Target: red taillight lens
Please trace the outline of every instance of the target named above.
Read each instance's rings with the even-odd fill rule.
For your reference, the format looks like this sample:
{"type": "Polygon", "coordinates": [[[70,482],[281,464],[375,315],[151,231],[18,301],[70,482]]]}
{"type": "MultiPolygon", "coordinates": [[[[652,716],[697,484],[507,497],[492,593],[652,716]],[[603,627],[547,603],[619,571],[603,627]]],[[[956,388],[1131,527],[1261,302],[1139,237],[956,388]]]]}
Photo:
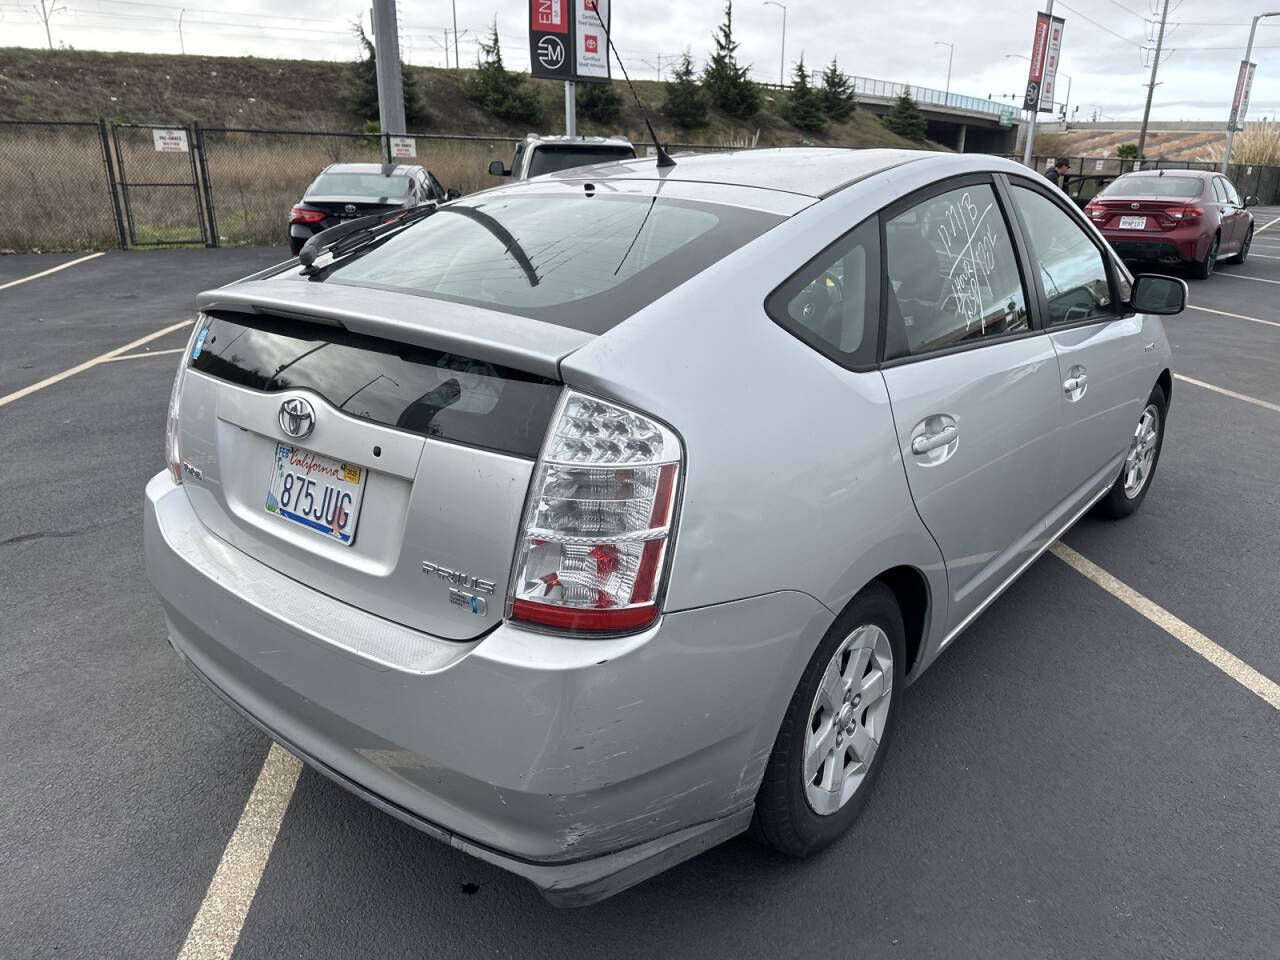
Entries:
{"type": "Polygon", "coordinates": [[[1175,221],[1184,222],[1192,222],[1201,218],[1204,214],[1204,209],[1193,206],[1181,206],[1177,207],[1168,208],[1164,211],[1166,216],[1175,221]]]}
{"type": "Polygon", "coordinates": [[[1092,220],[1096,221],[1100,221],[1105,219],[1107,215],[1106,207],[1090,204],[1085,207],[1085,211],[1092,220]]]}
{"type": "Polygon", "coordinates": [[[327,215],[324,211],[295,206],[290,213],[290,223],[309,224],[314,224],[323,221],[327,215]]]}
{"type": "Polygon", "coordinates": [[[676,513],[676,497],[682,453],[679,440],[671,430],[644,415],[571,391],[567,396],[534,477],[511,592],[510,614],[513,618],[569,632],[617,632],[642,628],[657,619],[659,591],[676,513]]]}

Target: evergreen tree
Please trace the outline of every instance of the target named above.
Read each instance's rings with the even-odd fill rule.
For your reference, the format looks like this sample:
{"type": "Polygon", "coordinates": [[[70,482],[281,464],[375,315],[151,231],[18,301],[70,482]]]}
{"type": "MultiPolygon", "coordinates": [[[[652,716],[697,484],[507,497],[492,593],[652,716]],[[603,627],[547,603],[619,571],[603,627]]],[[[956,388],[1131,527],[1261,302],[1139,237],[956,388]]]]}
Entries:
{"type": "Polygon", "coordinates": [[[849,77],[840,70],[834,56],[832,61],[823,73],[820,95],[823,111],[830,120],[837,123],[843,122],[849,118],[856,109],[854,87],[849,77]]]}
{"type": "Polygon", "coordinates": [[[751,118],[760,108],[760,89],[748,78],[749,66],[739,66],[736,60],[737,42],[733,39],[732,20],[732,0],[726,0],[725,19],[713,36],[715,48],[703,73],[703,84],[709,96],[711,104],[730,116],[741,119],[751,118]]]}
{"type": "MultiPolygon", "coordinates": [[[[340,90],[341,99],[348,110],[359,118],[367,120],[379,117],[379,108],[376,73],[376,48],[363,29],[362,21],[355,21],[352,25],[352,30],[365,56],[348,65],[343,74],[340,90]]],[[[407,66],[401,63],[401,72],[406,121],[427,122],[429,118],[421,92],[415,84],[407,66]]]]}
{"type": "Polygon", "coordinates": [[[691,57],[686,50],[672,74],[672,79],[665,84],[665,98],[662,112],[674,125],[683,129],[703,128],[707,123],[707,101],[702,89],[696,82],[691,57]]]}
{"type": "Polygon", "coordinates": [[[882,122],[893,133],[910,140],[921,141],[925,138],[926,126],[926,119],[920,111],[908,92],[904,91],[893,108],[880,118],[882,122]]]}
{"type": "Polygon", "coordinates": [[[488,41],[480,41],[476,69],[473,76],[466,84],[466,96],[475,104],[500,119],[518,123],[537,124],[542,120],[542,108],[536,91],[526,85],[520,73],[507,71],[503,63],[495,18],[488,41]]]}
{"type": "Polygon", "coordinates": [[[794,70],[792,84],[789,91],[788,98],[782,109],[783,118],[800,130],[821,134],[825,128],[825,122],[820,95],[810,83],[810,75],[805,67],[802,55],[794,70]]]}
{"type": "Polygon", "coordinates": [[[612,83],[591,83],[583,82],[575,85],[578,110],[584,117],[600,124],[614,124],[619,120],[622,104],[622,98],[613,87],[612,83]]]}
{"type": "Polygon", "coordinates": [[[1118,158],[1125,159],[1135,159],[1138,155],[1138,151],[1136,143],[1125,143],[1118,146],[1115,150],[1115,154],[1118,158]]]}

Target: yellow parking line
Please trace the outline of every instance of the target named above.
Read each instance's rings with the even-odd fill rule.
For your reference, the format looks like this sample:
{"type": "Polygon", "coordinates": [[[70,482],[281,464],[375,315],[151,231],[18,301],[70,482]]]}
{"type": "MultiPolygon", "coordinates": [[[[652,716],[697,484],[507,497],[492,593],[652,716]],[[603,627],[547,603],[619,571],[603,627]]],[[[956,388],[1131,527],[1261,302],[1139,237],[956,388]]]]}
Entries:
{"type": "Polygon", "coordinates": [[[177,960],[228,960],[232,956],[301,771],[301,762],[273,742],[231,838],[228,843],[179,954],[177,960]]]}
{"type": "Polygon", "coordinates": [[[93,358],[38,382],[6,395],[0,398],[1,407],[46,387],[50,386],[99,364],[109,361],[126,352],[158,338],[164,335],[192,324],[195,320],[189,319],[171,325],[93,358]]]}
{"type": "Polygon", "coordinates": [[[1060,541],[1051,546],[1050,551],[1074,569],[1150,621],[1276,709],[1280,711],[1280,685],[1104,570],[1060,541]]]}
{"type": "Polygon", "coordinates": [[[1267,320],[1209,308],[1191,304],[1187,304],[1188,308],[1212,314],[1250,321],[1261,324],[1280,327],[1280,322],[1267,320]]]}
{"type": "Polygon", "coordinates": [[[1179,374],[1175,374],[1174,379],[1183,382],[1192,384],[1208,390],[1276,412],[1280,412],[1280,405],[1243,394],[1202,381],[1179,374]]]}
{"type": "Polygon", "coordinates": [[[70,267],[104,255],[103,252],[98,252],[70,261],[66,262],[37,273],[0,284],[0,290],[2,290],[52,274],[70,267]]]}

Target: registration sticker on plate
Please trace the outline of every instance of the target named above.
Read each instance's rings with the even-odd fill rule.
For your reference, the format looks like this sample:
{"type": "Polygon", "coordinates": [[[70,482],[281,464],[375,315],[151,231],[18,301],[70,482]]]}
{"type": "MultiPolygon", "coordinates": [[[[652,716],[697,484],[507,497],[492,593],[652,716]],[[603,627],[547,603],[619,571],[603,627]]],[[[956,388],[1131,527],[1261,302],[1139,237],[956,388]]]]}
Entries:
{"type": "Polygon", "coordinates": [[[1128,229],[1141,230],[1146,228],[1147,217],[1143,216],[1121,216],[1119,225],[1120,229],[1128,229]]]}
{"type": "Polygon", "coordinates": [[[367,470],[362,467],[341,462],[298,447],[278,443],[265,502],[266,511],[347,545],[353,543],[367,470]]]}

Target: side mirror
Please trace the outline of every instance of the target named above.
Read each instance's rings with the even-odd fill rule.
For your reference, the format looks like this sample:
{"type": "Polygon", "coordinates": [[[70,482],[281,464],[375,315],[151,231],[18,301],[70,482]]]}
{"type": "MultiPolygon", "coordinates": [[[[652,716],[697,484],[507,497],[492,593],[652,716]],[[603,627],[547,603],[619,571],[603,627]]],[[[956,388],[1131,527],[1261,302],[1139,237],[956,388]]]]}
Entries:
{"type": "Polygon", "coordinates": [[[489,175],[496,177],[502,177],[509,176],[511,171],[507,169],[501,160],[494,160],[489,163],[488,170],[489,175]]]}
{"type": "Polygon", "coordinates": [[[1151,274],[1142,274],[1135,279],[1129,304],[1135,312],[1157,315],[1176,315],[1184,310],[1188,297],[1188,286],[1184,280],[1167,276],[1151,274]]]}
{"type": "Polygon", "coordinates": [[[1256,196],[1246,196],[1244,199],[1244,207],[1250,207],[1259,205],[1259,198],[1256,196]]]}
{"type": "Polygon", "coordinates": [[[446,200],[449,201],[455,200],[461,197],[462,195],[461,191],[455,188],[449,188],[446,192],[446,200]]]}

